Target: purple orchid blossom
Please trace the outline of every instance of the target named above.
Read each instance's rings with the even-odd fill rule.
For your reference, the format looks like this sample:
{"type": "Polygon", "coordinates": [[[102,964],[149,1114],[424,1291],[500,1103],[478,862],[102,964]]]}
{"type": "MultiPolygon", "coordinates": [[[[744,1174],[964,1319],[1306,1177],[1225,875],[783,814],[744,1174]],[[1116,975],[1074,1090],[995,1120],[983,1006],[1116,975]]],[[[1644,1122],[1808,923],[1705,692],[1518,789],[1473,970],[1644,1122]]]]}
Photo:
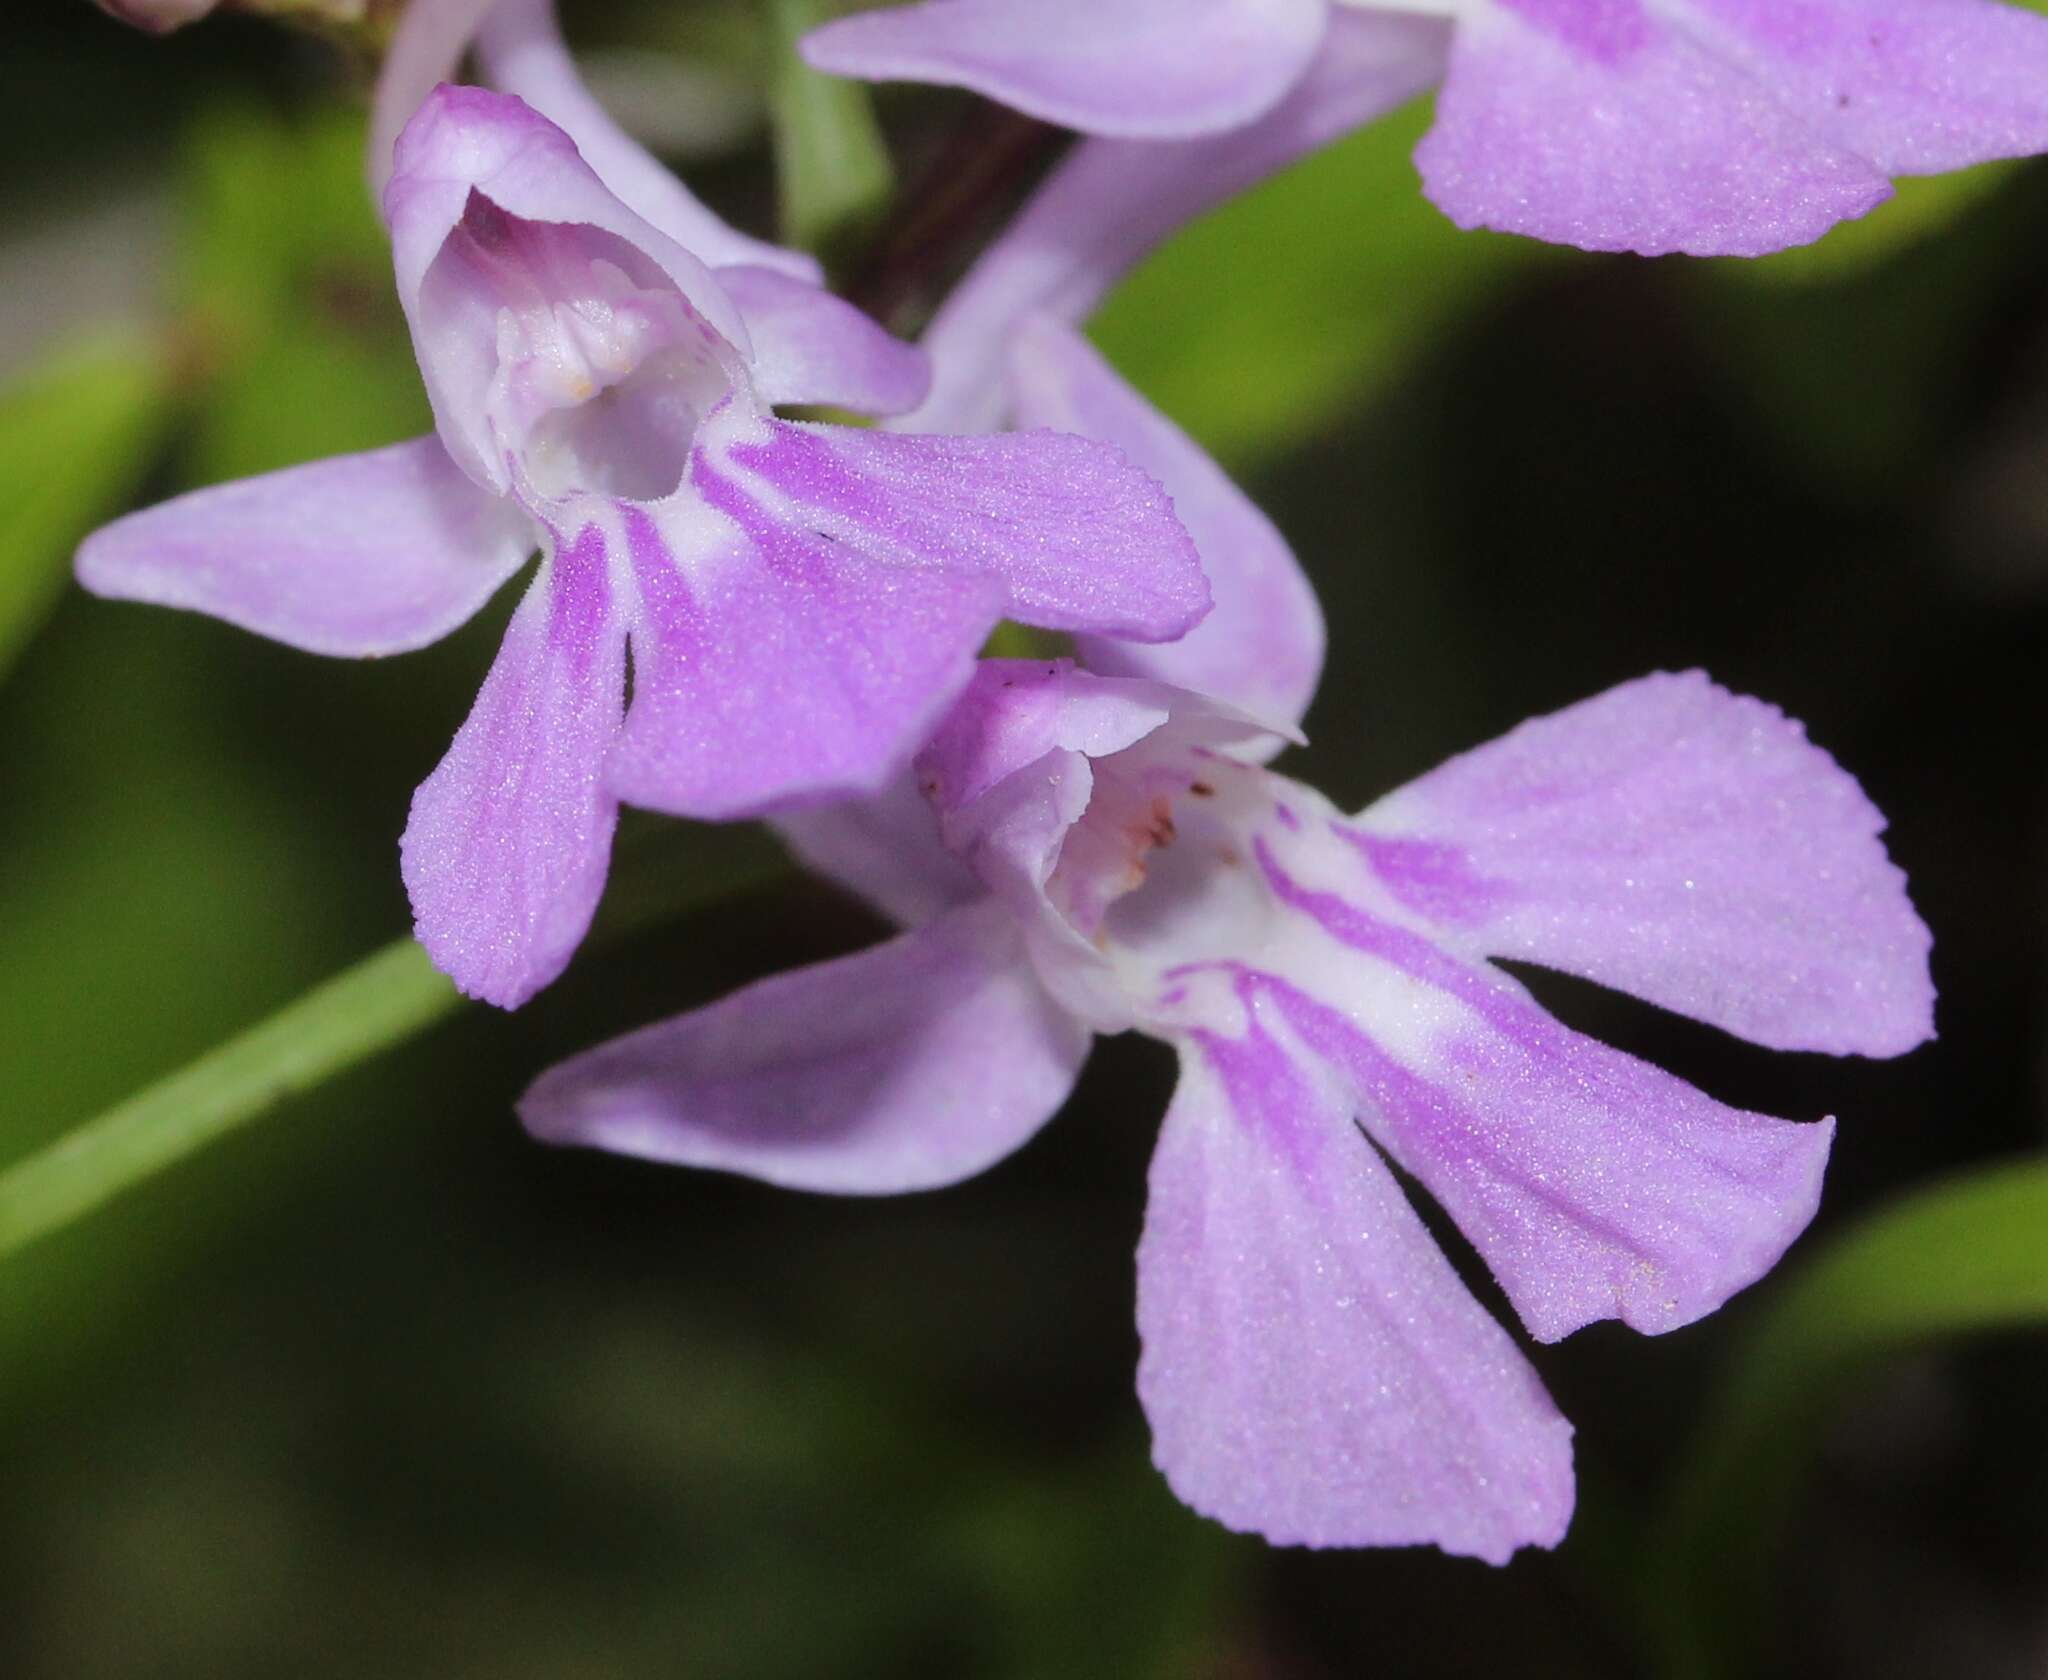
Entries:
{"type": "MultiPolygon", "coordinates": [[[[1298,723],[1319,679],[1324,636],[1319,602],[1288,545],[1271,523],[1193,441],[1147,403],[1071,329],[1100,298],[1095,286],[1054,279],[1028,224],[998,240],[955,289],[965,308],[947,306],[921,343],[933,372],[927,400],[883,422],[890,431],[955,433],[1045,428],[1107,442],[1166,488],[1202,559],[1216,609],[1187,635],[1166,643],[1141,643],[1105,636],[1077,637],[1077,652],[1092,671],[1153,677],[1201,692],[1230,693],[1263,717],[1298,723]],[[1019,264],[1033,268],[1040,282],[1019,292],[1011,277],[1019,264]]],[[[416,0],[408,22],[437,13],[431,53],[399,42],[386,66],[387,89],[451,67],[461,50],[458,33],[473,29],[481,73],[490,86],[519,96],[565,130],[604,180],[644,217],[707,262],[771,266],[816,283],[822,274],[811,256],[751,239],[731,228],[692,196],[679,179],[618,126],[583,83],[560,29],[553,0],[497,0],[480,12],[475,0],[416,0]]]]}
{"type": "Polygon", "coordinates": [[[437,425],[429,438],[193,493],[103,528],[80,549],[79,578],[100,594],[196,609],[314,652],[370,657],[426,645],[462,623],[539,548],[543,559],[468,720],[414,801],[401,856],[421,942],[466,992],[511,1007],[554,978],[583,937],[602,888],[619,800],[690,817],[733,819],[873,790],[900,766],[972,675],[974,652],[999,619],[1142,639],[1174,638],[1200,619],[1209,601],[1193,548],[1160,488],[1105,445],[1044,432],[989,438],[911,437],[776,419],[774,403],[829,403],[883,414],[914,406],[925,390],[924,360],[849,307],[781,269],[751,262],[712,270],[611,193],[561,130],[512,96],[443,86],[403,131],[385,200],[400,291],[437,425]],[[630,640],[634,695],[623,704],[630,640]]]}
{"type": "Polygon", "coordinates": [[[1930,941],[1877,837],[1884,824],[1852,779],[1780,712],[1688,673],[1627,683],[1462,756],[1352,817],[1245,755],[1267,732],[1243,710],[1140,679],[1098,677],[1062,663],[989,662],[891,798],[817,816],[801,835],[807,855],[910,929],[873,950],[778,977],[570,1060],[541,1077],[520,1108],[534,1135],[832,1193],[881,1194],[945,1185],[985,1169],[1025,1142],[1063,1102],[1095,1033],[1139,1029],[1179,1050],[1181,1079],[1156,1150],[1138,1259],[1139,1389],[1159,1465],[1182,1500],[1233,1528],[1310,1546],[1430,1543],[1493,1561],[1561,1538],[1573,1507],[1570,1430],[1514,1341],[1469,1295],[1409,1204],[1387,1163],[1417,1179],[1478,1249],[1531,1336],[1548,1342],[1604,1317],[1656,1334],[1699,1319],[1771,1267],[1812,1216],[1833,1130],[1737,1110],[1558,1023],[1489,958],[1517,958],[1594,980],[1771,1047],[1889,1057],[1931,1035],[1930,941]]]}
{"type": "Polygon", "coordinates": [[[1493,228],[1596,250],[1752,256],[1807,242],[1890,196],[1890,179],[2048,150],[2048,21],[1999,0],[1388,0],[1119,0],[923,0],[920,4],[856,14],[811,33],[802,48],[812,64],[844,75],[958,85],[1117,144],[1084,173],[1098,191],[1121,198],[1141,220],[1117,236],[1128,245],[1173,210],[1184,218],[1335,133],[1369,121],[1426,84],[1440,81],[1435,123],[1415,154],[1426,194],[1459,226],[1493,228]],[[1380,63],[1383,78],[1332,76],[1330,59],[1380,63]],[[1116,174],[1116,164],[1143,169],[1152,197],[1116,174]],[[1140,142],[1181,142],[1148,157],[1140,142]]]}

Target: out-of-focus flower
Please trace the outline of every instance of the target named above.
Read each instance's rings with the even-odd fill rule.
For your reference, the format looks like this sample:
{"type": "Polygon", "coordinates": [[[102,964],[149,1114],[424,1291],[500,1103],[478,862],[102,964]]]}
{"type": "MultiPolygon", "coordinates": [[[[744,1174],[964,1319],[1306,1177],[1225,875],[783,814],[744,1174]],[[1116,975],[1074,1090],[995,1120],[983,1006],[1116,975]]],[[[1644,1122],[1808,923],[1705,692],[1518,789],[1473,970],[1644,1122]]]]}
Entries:
{"type": "Polygon", "coordinates": [[[917,762],[918,789],[814,831],[811,856],[912,929],[868,952],[772,979],[573,1059],[540,1078],[521,1106],[534,1134],[826,1192],[889,1193],[942,1185],[983,1170],[1028,1139],[1064,1099],[1094,1033],[1137,1028],[1177,1047],[1182,1077],[1155,1153],[1138,1264],[1139,1390],[1167,1479],[1195,1509],[1278,1542],[1333,1546],[1425,1542],[1492,1560],[1562,1536],[1574,1501],[1568,1426],[1514,1342],[1470,1297],[1412,1209],[1387,1163],[1414,1177],[1458,1223],[1539,1341],[1612,1316],[1653,1334],[1699,1319],[1771,1266],[1812,1215],[1833,1130],[1739,1111],[1558,1023],[1489,958],[1513,957],[1593,979],[1771,1047],[1892,1056],[1931,1033],[1928,937],[1877,837],[1883,822],[1853,781],[1778,711],[1690,674],[1633,681],[1454,760],[1354,817],[1242,755],[1261,727],[1236,709],[1142,680],[1093,677],[1061,663],[989,662],[917,762]]]}
{"type": "Polygon", "coordinates": [[[382,0],[93,0],[104,12],[151,33],[164,34],[203,18],[226,3],[232,11],[341,26],[362,25],[382,0]]]}
{"type": "Polygon", "coordinates": [[[166,33],[202,18],[216,8],[221,0],[93,0],[103,11],[125,22],[152,33],[166,33]]]}
{"type": "Polygon", "coordinates": [[[1051,121],[1120,140],[1203,142],[1192,155],[1155,157],[1162,204],[1184,215],[1440,77],[1435,123],[1415,154],[1426,194],[1454,220],[1593,249],[1755,255],[1806,242],[1889,196],[1889,179],[2048,149],[2048,21],[1999,0],[1463,0],[1123,0],[922,0],[921,4],[856,14],[811,33],[803,50],[817,67],[872,79],[915,79],[969,87],[1051,121]],[[1380,84],[1332,85],[1302,105],[1327,56],[1363,54],[1389,69],[1380,84]],[[1213,143],[1234,135],[1250,148],[1240,160],[1213,143]]]}
{"type": "Polygon", "coordinates": [[[774,403],[824,403],[882,413],[914,406],[926,387],[923,359],[848,306],[778,269],[748,264],[713,271],[618,200],[560,130],[513,97],[444,86],[403,132],[386,200],[401,298],[437,424],[432,437],[197,492],[107,526],[80,549],[79,578],[99,593],[200,610],[318,653],[379,655],[427,644],[462,623],[539,547],[543,560],[467,723],[415,798],[401,853],[420,939],[465,991],[511,1007],[554,978],[580,941],[601,892],[619,800],[688,816],[730,819],[875,789],[905,760],[972,674],[974,651],[1003,616],[1056,629],[1169,639],[1199,620],[1209,600],[1192,547],[1159,487],[1105,445],[1043,432],[992,438],[910,437],[776,419],[774,403]]]}

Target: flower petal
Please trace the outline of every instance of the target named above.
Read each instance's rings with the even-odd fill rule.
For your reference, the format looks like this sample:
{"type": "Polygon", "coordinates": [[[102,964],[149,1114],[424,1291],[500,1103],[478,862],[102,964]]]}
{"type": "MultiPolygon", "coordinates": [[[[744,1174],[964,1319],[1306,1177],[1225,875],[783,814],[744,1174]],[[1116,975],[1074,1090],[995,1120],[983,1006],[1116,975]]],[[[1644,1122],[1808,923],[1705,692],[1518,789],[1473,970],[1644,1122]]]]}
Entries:
{"type": "Polygon", "coordinates": [[[1313,590],[1282,535],[1203,450],[1133,390],[1079,334],[1042,314],[1026,319],[1011,344],[1017,423],[1075,433],[1115,445],[1133,464],[1160,480],[1199,551],[1215,604],[1211,616],[1177,641],[1148,647],[1091,635],[1076,645],[1083,662],[1099,673],[1149,678],[1210,695],[1276,721],[1298,724],[1317,686],[1324,650],[1324,622],[1313,590]]]}
{"type": "Polygon", "coordinates": [[[901,437],[719,413],[700,430],[685,495],[669,499],[653,517],[631,508],[624,513],[646,616],[636,648],[635,702],[610,777],[621,798],[682,814],[725,819],[877,791],[905,762],[973,672],[973,655],[1003,613],[1055,627],[1112,627],[1140,637],[1178,634],[1206,609],[1206,583],[1162,492],[1105,446],[1052,434],[976,439],[901,437]]]}
{"type": "Polygon", "coordinates": [[[1006,423],[1011,398],[1005,378],[1012,334],[1025,315],[1038,310],[1071,325],[1084,320],[1123,274],[1186,222],[1326,143],[1394,108],[1441,76],[1450,36],[1443,19],[1365,12],[1339,6],[1321,49],[1299,86],[1259,122],[1212,138],[1179,143],[1086,139],[1070,150],[984,255],[948,296],[921,340],[933,362],[933,392],[919,409],[891,429],[954,432],[996,431],[1006,423]]]}
{"type": "Polygon", "coordinates": [[[1600,982],[1771,1047],[1873,1055],[1899,1054],[1932,1035],[1933,988],[1926,964],[1930,939],[1878,837],[1885,823],[1854,781],[1790,719],[1764,702],[1731,694],[1694,672],[1652,675],[1519,727],[1503,738],[1455,759],[1360,814],[1355,842],[1386,888],[1463,950],[1529,960],[1600,982]]]}
{"type": "Polygon", "coordinates": [[[1151,1166],[1149,1203],[1138,1255],[1139,1393],[1154,1433],[1154,1459],[1182,1500],[1228,1526],[1286,1544],[1345,1546],[1427,1543],[1502,1564],[1519,1545],[1556,1545],[1573,1508],[1570,1429],[1511,1340],[1468,1294],[1349,1115],[1338,1092],[1253,1021],[1240,1038],[1204,1033],[1182,1053],[1182,1079],[1151,1166]]]}
{"type": "Polygon", "coordinates": [[[420,940],[434,960],[466,993],[509,1008],[523,1002],[557,976],[581,941],[603,889],[617,802],[601,785],[597,770],[619,726],[624,686],[624,627],[611,599],[604,536],[590,525],[545,564],[508,628],[503,647],[450,751],[415,794],[400,853],[420,940]]]}
{"type": "Polygon", "coordinates": [[[334,458],[200,490],[118,520],[90,536],[79,549],[77,572],[83,586],[104,596],[201,611],[300,649],[334,655],[375,657],[432,643],[468,619],[538,546],[533,524],[517,506],[477,487],[455,467],[437,438],[431,436],[371,452],[334,458]]]}
{"type": "Polygon", "coordinates": [[[1582,0],[1498,0],[1460,21],[1432,128],[1414,154],[1428,196],[1461,227],[1487,227],[1596,250],[1756,255],[1811,241],[1842,220],[1862,214],[1890,195],[1884,174],[1781,107],[1766,90],[1651,15],[1635,0],[1589,6],[1582,0]]]}
{"type": "Polygon", "coordinates": [[[1102,677],[1063,660],[983,659],[968,687],[914,761],[915,774],[953,852],[972,861],[987,848],[1000,856],[992,878],[1021,884],[1020,910],[1038,893],[1061,853],[1067,830],[1090,805],[1092,762],[1121,754],[1153,736],[1164,749],[1226,749],[1246,758],[1273,736],[1268,726],[1227,704],[1140,679],[1102,677]]]}
{"type": "Polygon", "coordinates": [[[908,771],[888,779],[879,794],[782,814],[770,822],[776,833],[806,867],[823,874],[900,925],[915,928],[955,905],[982,895],[983,888],[941,840],[938,815],[908,771]]]}
{"type": "Polygon", "coordinates": [[[1319,925],[1337,944],[1304,963],[1301,950],[1275,963],[1304,982],[1258,977],[1257,995],[1272,1002],[1302,1042],[1347,1076],[1374,1137],[1441,1202],[1491,1267],[1533,1335],[1548,1342],[1599,1318],[1618,1316],[1643,1333],[1661,1333],[1703,1317],[1771,1268],[1813,1216],[1834,1125],[1799,1125],[1725,1107],[1666,1073],[1559,1025],[1505,974],[1467,961],[1339,896],[1294,880],[1262,841],[1259,859],[1279,898],[1319,925]]]}
{"type": "Polygon", "coordinates": [[[819,285],[824,278],[819,264],[807,254],[754,239],[729,226],[692,195],[678,176],[623,130],[586,86],[560,33],[553,0],[497,0],[477,36],[478,55],[487,80],[496,88],[520,98],[571,136],[581,156],[627,206],[703,262],[715,268],[735,264],[756,265],[819,285]]]}
{"type": "Polygon", "coordinates": [[[708,467],[698,471],[698,489],[733,523],[704,532],[702,508],[667,506],[665,524],[635,508],[623,516],[644,610],[634,636],[634,701],[606,774],[614,793],[639,806],[721,821],[875,792],[896,772],[973,673],[974,654],[1001,616],[1003,591],[988,575],[881,563],[855,546],[777,519],[708,467]]]}
{"type": "Polygon", "coordinates": [[[819,70],[870,80],[907,80],[966,87],[1034,116],[1091,133],[1151,138],[1181,138],[1239,127],[1271,108],[1304,73],[1324,35],[1328,0],[960,0],[928,0],[921,4],[860,13],[813,31],[799,43],[804,58],[819,70]]]}
{"type": "Polygon", "coordinates": [[[829,292],[769,267],[721,267],[715,276],[745,318],[754,347],[753,377],[759,397],[770,404],[827,404],[875,415],[901,414],[918,406],[930,385],[930,366],[923,352],[888,333],[859,310],[829,292]]]}
{"type": "MultiPolygon", "coordinates": [[[[1121,751],[1163,727],[1174,714],[1174,696],[1151,684],[1113,680],[1076,668],[1071,661],[991,659],[979,663],[972,683],[917,757],[916,769],[927,796],[943,818],[959,817],[1020,771],[1034,770],[1048,754],[1060,753],[1098,759],[1121,751]]],[[[1033,797],[1049,790],[1034,784],[1033,797]]]]}
{"type": "Polygon", "coordinates": [[[521,1099],[521,1117],[535,1136],[663,1161],[739,1173],[787,1187],[847,1194],[888,1194],[947,1185],[982,1171],[1027,1142],[1064,1101],[1087,1051],[1091,1036],[1048,1000],[1022,960],[1014,927],[999,907],[984,902],[958,909],[872,950],[762,981],[706,1008],[636,1032],[552,1069],[521,1099]]]}
{"type": "Polygon", "coordinates": [[[1165,641],[1184,635],[1209,609],[1209,593],[1196,551],[1160,486],[1105,443],[1046,431],[985,437],[911,436],[842,427],[781,424],[729,447],[730,463],[781,505],[783,515],[898,566],[941,566],[1001,579],[1008,616],[1047,629],[1104,632],[1143,641],[1165,641]]]}
{"type": "Polygon", "coordinates": [[[1994,158],[2026,156],[2048,149],[2048,21],[2018,6],[1986,0],[1677,0],[1670,10],[1679,25],[1759,82],[1819,133],[1892,175],[1939,172],[1994,158]]]}
{"type": "Polygon", "coordinates": [[[1071,1011],[1105,1034],[1136,1025],[1134,990],[1106,947],[1095,940],[1101,906],[1132,889],[1132,865],[1163,843],[1157,833],[1168,802],[1194,775],[1185,768],[1193,752],[1217,759],[1271,739],[1271,728],[1222,703],[1141,679],[1100,677],[1065,662],[984,659],[968,688],[914,762],[918,782],[937,810],[945,843],[1011,911],[1026,931],[1028,949],[1046,987],[1071,1011]],[[1088,909],[1080,927],[1048,892],[1054,869],[1071,866],[1088,909]],[[1130,755],[1149,755],[1165,779],[1156,779],[1130,755]],[[1097,779],[1104,761],[1118,762],[1108,785],[1097,779]],[[1084,816],[1094,819],[1089,829],[1075,833],[1084,816]]]}

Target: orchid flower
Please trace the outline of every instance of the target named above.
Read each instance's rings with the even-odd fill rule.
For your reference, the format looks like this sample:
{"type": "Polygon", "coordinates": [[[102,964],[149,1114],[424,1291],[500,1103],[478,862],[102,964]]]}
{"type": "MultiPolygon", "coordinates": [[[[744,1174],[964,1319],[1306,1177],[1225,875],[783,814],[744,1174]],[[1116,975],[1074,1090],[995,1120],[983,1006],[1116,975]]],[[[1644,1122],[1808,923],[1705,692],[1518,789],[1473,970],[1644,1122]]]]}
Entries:
{"type": "MultiPolygon", "coordinates": [[[[1143,399],[1072,328],[1097,299],[1089,288],[1068,283],[1038,286],[1016,309],[990,305],[1017,295],[1004,275],[1021,261],[1045,275],[1047,261],[1017,254],[1036,239],[1029,225],[997,241],[956,288],[969,306],[944,312],[921,344],[934,375],[926,401],[883,421],[887,430],[948,433],[1047,428],[1109,443],[1165,487],[1200,554],[1216,609],[1188,634],[1166,643],[1143,643],[1107,636],[1080,636],[1076,651],[1097,672],[1147,676],[1206,692],[1230,692],[1265,717],[1298,723],[1319,679],[1324,636],[1320,607],[1290,548],[1272,524],[1195,443],[1143,399]],[[1075,306],[1064,318],[1051,307],[1057,299],[1075,306]]],[[[714,264],[768,265],[813,282],[821,277],[814,258],[739,234],[695,199],[681,180],[620,129],[583,83],[559,27],[553,0],[497,0],[478,18],[473,0],[414,0],[414,9],[473,24],[482,75],[494,88],[517,95],[567,131],[609,187],[676,242],[714,264]]],[[[393,53],[392,84],[419,72],[393,53]]]]}
{"type": "Polygon", "coordinates": [[[1415,153],[1425,192],[1459,226],[1493,228],[1590,249],[1755,255],[1810,241],[1890,196],[1890,179],[2048,149],[2048,21],[1999,0],[1319,0],[923,0],[920,4],[856,14],[811,33],[803,44],[810,63],[844,75],[955,84],[1112,142],[1181,142],[1152,156],[1126,143],[1084,173],[1097,191],[1124,197],[1146,224],[1211,203],[1333,133],[1372,119],[1419,87],[1440,80],[1434,125],[1415,153]],[[1383,81],[1328,80],[1328,59],[1364,56],[1385,64],[1383,81]],[[1143,168],[1155,208],[1113,165],[1143,168]]]}
{"type": "Polygon", "coordinates": [[[602,888],[619,800],[696,818],[736,818],[875,789],[908,757],[972,674],[974,652],[999,619],[1144,639],[1179,636],[1207,609],[1195,552],[1159,488],[1105,445],[1045,432],[976,439],[904,436],[776,419],[775,403],[826,403],[880,413],[914,406],[925,386],[922,358],[852,309],[782,270],[753,264],[711,269],[611,193],[561,130],[512,96],[443,86],[401,134],[386,198],[399,289],[437,426],[428,438],[196,492],[107,526],[80,549],[79,578],[98,593],[195,609],[313,652],[371,657],[429,644],[466,620],[539,548],[543,558],[469,718],[415,800],[400,849],[419,936],[437,963],[471,994],[512,1007],[553,979],[582,939],[602,888]]]}
{"type": "Polygon", "coordinates": [[[1323,1546],[1425,1543],[1491,1560],[1562,1537],[1574,1501],[1568,1426],[1511,1336],[1478,1305],[1430,1238],[1391,1168],[1410,1175],[1459,1225],[1538,1341],[1611,1317],[1653,1334],[1697,1320],[1771,1267],[1813,1214],[1833,1128],[1739,1111],[1557,1022],[1489,958],[1510,957],[1586,977],[1771,1047],[1890,1056],[1930,1035],[1929,939],[1877,837],[1883,822],[1853,780],[1780,712],[1688,673],[1632,681],[1456,759],[1354,816],[1246,756],[1268,732],[1242,709],[1142,679],[1100,677],[1061,663],[987,662],[891,799],[817,817],[806,852],[909,929],[870,951],[782,975],[574,1058],[540,1077],[520,1109],[534,1135],[820,1191],[877,1195],[945,1185],[985,1169],[1028,1140],[1063,1102],[1096,1032],[1144,1031],[1176,1047],[1181,1078],[1157,1145],[1138,1260],[1139,1393],[1168,1482],[1196,1511],[1277,1542],[1323,1546]]]}

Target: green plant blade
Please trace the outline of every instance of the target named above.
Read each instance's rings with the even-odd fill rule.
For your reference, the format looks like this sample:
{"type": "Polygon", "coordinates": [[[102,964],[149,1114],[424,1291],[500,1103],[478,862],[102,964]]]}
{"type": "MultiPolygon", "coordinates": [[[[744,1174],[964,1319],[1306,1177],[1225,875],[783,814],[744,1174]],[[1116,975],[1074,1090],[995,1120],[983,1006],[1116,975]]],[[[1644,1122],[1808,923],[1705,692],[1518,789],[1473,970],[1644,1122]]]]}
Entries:
{"type": "Polygon", "coordinates": [[[1410,154],[1430,122],[1431,104],[1420,99],[1322,150],[1180,230],[1114,292],[1089,331],[1126,378],[1197,438],[1226,468],[1245,471],[1301,443],[1363,394],[1388,388],[1454,320],[1532,271],[1580,260],[1577,254],[1507,235],[1462,232],[1422,196],[1410,154]]]}
{"type": "Polygon", "coordinates": [[[2048,1323],[2048,1160],[2025,1160],[1941,1183],[1882,1210],[1835,1240],[1783,1283],[1771,1308],[1740,1350],[1646,1556],[1646,1612],[1669,1675],[1714,1676],[1752,1672],[1748,1654],[1774,1573],[1775,1545],[1832,1404],[1871,1361],[1930,1339],[1984,1329],[2048,1323]]]}
{"type": "Polygon", "coordinates": [[[0,1174],[0,1258],[71,1221],[205,1144],[377,1052],[402,1042],[455,1010],[463,999],[408,937],[380,950],[259,1024],[0,1174]]]}
{"type": "MultiPolygon", "coordinates": [[[[383,948],[190,1064],[69,1132],[0,1173],[0,1259],[82,1216],[241,1125],[263,1116],[368,1058],[407,1042],[466,1003],[410,937],[383,948]]],[[[600,932],[614,938],[763,884],[785,872],[787,864],[755,831],[742,828],[687,830],[669,824],[620,861],[600,932]],[[663,844],[666,833],[685,835],[685,845],[663,844]]]]}
{"type": "Polygon", "coordinates": [[[890,193],[893,179],[888,154],[864,84],[815,72],[798,57],[794,44],[804,32],[834,15],[820,0],[768,0],[774,58],[769,85],[784,238],[795,245],[827,256],[855,238],[880,212],[890,193]]]}
{"type": "Polygon", "coordinates": [[[8,528],[0,546],[0,676],[5,674],[33,634],[64,584],[74,545],[94,523],[118,510],[147,468],[165,434],[171,403],[166,357],[155,340],[139,329],[109,330],[46,358],[0,396],[0,434],[8,443],[0,462],[0,504],[8,508],[8,528]]]}

